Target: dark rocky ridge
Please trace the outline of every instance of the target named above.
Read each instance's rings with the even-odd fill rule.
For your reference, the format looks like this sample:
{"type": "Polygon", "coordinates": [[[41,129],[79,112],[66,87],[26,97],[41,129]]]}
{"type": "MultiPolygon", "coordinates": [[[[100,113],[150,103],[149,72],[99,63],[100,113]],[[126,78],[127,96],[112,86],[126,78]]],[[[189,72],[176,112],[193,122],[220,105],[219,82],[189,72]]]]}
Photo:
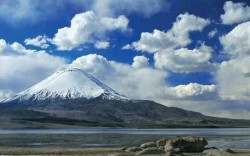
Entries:
{"type": "Polygon", "coordinates": [[[20,102],[16,100],[0,104],[0,121],[32,124],[41,123],[45,124],[47,123],[52,124],[73,125],[93,127],[99,126],[108,127],[128,127],[151,128],[153,127],[158,128],[192,127],[249,127],[250,121],[246,120],[241,120],[225,119],[205,116],[200,113],[186,110],[174,107],[167,107],[152,101],[144,100],[109,100],[100,96],[100,97],[89,99],[79,98],[81,99],[61,99],[61,98],[42,100],[24,100],[20,102]]]}

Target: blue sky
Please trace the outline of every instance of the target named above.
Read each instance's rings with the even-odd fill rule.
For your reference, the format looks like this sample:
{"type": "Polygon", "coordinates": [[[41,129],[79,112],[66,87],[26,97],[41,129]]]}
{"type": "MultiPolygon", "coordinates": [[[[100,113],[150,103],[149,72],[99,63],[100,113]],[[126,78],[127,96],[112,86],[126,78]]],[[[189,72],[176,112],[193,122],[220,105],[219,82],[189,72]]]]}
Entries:
{"type": "Polygon", "coordinates": [[[70,1],[64,0],[59,1],[43,0],[2,0],[0,4],[0,24],[1,28],[0,35],[0,79],[0,100],[11,96],[37,83],[57,70],[69,65],[76,65],[85,70],[118,91],[132,98],[155,100],[169,106],[175,106],[198,111],[210,115],[230,117],[236,113],[240,115],[236,118],[250,118],[249,98],[250,93],[249,66],[250,37],[246,37],[250,34],[250,1],[186,0],[123,0],[118,2],[114,0],[74,0],[70,1]]]}

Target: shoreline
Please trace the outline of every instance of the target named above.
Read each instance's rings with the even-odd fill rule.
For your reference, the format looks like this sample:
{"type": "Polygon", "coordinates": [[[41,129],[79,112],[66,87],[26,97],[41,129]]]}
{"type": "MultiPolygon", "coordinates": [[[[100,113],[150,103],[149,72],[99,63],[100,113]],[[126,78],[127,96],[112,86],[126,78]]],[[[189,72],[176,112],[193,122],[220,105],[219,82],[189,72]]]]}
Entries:
{"type": "MultiPolygon", "coordinates": [[[[12,147],[1,147],[0,145],[0,155],[80,155],[84,154],[84,156],[100,156],[109,155],[122,154],[125,152],[120,151],[120,148],[52,148],[46,147],[36,148],[22,147],[24,148],[12,147]]],[[[234,155],[249,156],[250,154],[250,149],[230,149],[233,150],[235,152],[234,155]]],[[[184,155],[189,156],[198,155],[196,156],[203,155],[200,153],[183,153],[184,155]]],[[[165,154],[157,154],[157,156],[165,156],[165,154]]],[[[132,153],[126,153],[129,155],[135,155],[132,153]]]]}
{"type": "MultiPolygon", "coordinates": [[[[120,151],[121,147],[130,147],[135,146],[137,147],[147,142],[155,142],[161,139],[168,139],[179,138],[191,135],[185,134],[177,135],[170,133],[169,135],[163,134],[156,134],[160,131],[155,130],[155,133],[149,134],[148,133],[144,134],[109,133],[109,134],[102,133],[92,134],[87,133],[82,135],[82,133],[78,134],[71,133],[67,134],[65,133],[61,134],[33,133],[21,134],[17,133],[13,134],[0,134],[0,155],[72,155],[101,156],[108,156],[113,154],[124,153],[124,151],[120,151]]],[[[215,147],[222,149],[232,149],[237,155],[250,156],[250,135],[246,135],[249,133],[240,133],[243,135],[232,135],[231,129],[224,132],[229,132],[230,136],[225,133],[222,134],[215,129],[217,135],[199,135],[204,137],[208,142],[206,148],[215,147]]],[[[190,156],[196,156],[203,155],[200,153],[185,153],[185,155],[190,156]]],[[[209,129],[198,129],[204,133],[211,130],[209,129]]],[[[127,153],[126,151],[125,155],[133,155],[136,153],[127,153]]],[[[191,129],[183,129],[179,132],[184,132],[191,129]]],[[[248,130],[249,129],[245,129],[244,132],[248,130]]],[[[192,134],[196,136],[196,134],[192,134]]],[[[157,155],[161,156],[161,154],[157,155]]]]}
{"type": "MultiPolygon", "coordinates": [[[[25,147],[30,148],[39,148],[52,147],[56,148],[60,147],[67,148],[115,148],[125,146],[135,146],[141,144],[145,142],[155,141],[164,138],[173,139],[171,138],[187,136],[189,135],[169,136],[170,135],[155,134],[97,134],[20,134],[0,134],[0,146],[8,147],[25,148],[25,147]]],[[[243,136],[235,135],[231,136],[204,136],[209,144],[207,147],[212,147],[214,146],[220,148],[225,148],[250,149],[250,135],[243,136]]]]}
{"type": "MultiPolygon", "coordinates": [[[[121,151],[120,152],[120,148],[124,146],[128,147],[129,146],[137,146],[145,142],[155,141],[164,137],[167,137],[166,135],[123,135],[122,137],[119,135],[105,135],[100,135],[0,135],[0,155],[73,155],[96,156],[111,156],[117,154],[121,154],[125,152],[121,151]],[[87,143],[91,144],[91,140],[93,144],[94,143],[112,143],[117,141],[122,143],[113,147],[79,147],[80,144],[87,143]],[[24,143],[30,143],[33,142],[44,142],[45,146],[38,147],[41,145],[35,146],[24,147],[24,143]],[[23,147],[19,147],[13,145],[13,142],[19,143],[23,144],[23,147]],[[4,142],[6,145],[5,141],[11,144],[9,146],[7,145],[3,146],[4,142]],[[51,143],[56,141],[58,143],[52,144],[45,144],[47,143],[51,143]]],[[[244,149],[236,148],[231,148],[235,153],[235,155],[250,156],[250,148],[242,148],[244,149]]],[[[219,136],[211,136],[209,137],[205,137],[208,141],[215,140],[229,140],[239,136],[228,136],[228,137],[223,136],[217,137],[219,136]]],[[[182,153],[188,156],[202,156],[202,153],[182,153]]],[[[125,153],[129,156],[135,153],[125,153]]],[[[157,156],[166,156],[161,154],[157,154],[157,156]]],[[[168,137],[170,139],[175,137],[171,136],[173,137],[168,137]]],[[[244,138],[244,136],[240,136],[240,137],[244,138]]],[[[221,147],[217,147],[221,149],[221,147]]]]}

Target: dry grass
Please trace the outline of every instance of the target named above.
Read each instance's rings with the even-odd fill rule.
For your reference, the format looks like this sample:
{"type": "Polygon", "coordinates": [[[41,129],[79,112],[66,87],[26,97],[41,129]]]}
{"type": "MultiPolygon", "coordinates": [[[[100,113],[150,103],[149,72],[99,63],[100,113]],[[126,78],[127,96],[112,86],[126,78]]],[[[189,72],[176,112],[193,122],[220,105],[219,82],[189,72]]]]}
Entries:
{"type": "Polygon", "coordinates": [[[0,155],[84,155],[88,156],[89,155],[93,155],[98,156],[111,154],[120,152],[118,148],[32,148],[24,147],[26,148],[8,147],[0,147],[0,155]]]}
{"type": "MultiPolygon", "coordinates": [[[[11,147],[0,147],[0,155],[75,155],[94,156],[105,156],[116,153],[120,153],[119,148],[59,148],[61,147],[53,148],[45,147],[37,148],[33,148],[27,147],[23,148],[11,147]]],[[[250,156],[250,149],[233,149],[233,150],[235,153],[235,155],[246,156],[250,156]]],[[[200,156],[203,154],[199,153],[185,153],[186,156],[200,156]]],[[[161,154],[157,156],[162,156],[161,154]]]]}

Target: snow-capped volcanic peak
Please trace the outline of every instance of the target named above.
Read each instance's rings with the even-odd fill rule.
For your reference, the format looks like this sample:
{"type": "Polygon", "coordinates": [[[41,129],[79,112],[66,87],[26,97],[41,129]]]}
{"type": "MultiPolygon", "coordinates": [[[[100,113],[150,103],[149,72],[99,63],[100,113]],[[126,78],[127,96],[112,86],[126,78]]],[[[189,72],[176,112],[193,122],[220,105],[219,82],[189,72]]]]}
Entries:
{"type": "Polygon", "coordinates": [[[67,68],[67,69],[59,71],[50,76],[36,85],[18,94],[14,97],[4,102],[15,100],[26,100],[30,99],[37,100],[42,100],[54,98],[64,98],[64,99],[68,98],[72,99],[79,98],[85,98],[89,99],[101,96],[107,99],[113,99],[124,100],[128,98],[118,93],[92,76],[84,71],[77,68],[67,68]]]}

